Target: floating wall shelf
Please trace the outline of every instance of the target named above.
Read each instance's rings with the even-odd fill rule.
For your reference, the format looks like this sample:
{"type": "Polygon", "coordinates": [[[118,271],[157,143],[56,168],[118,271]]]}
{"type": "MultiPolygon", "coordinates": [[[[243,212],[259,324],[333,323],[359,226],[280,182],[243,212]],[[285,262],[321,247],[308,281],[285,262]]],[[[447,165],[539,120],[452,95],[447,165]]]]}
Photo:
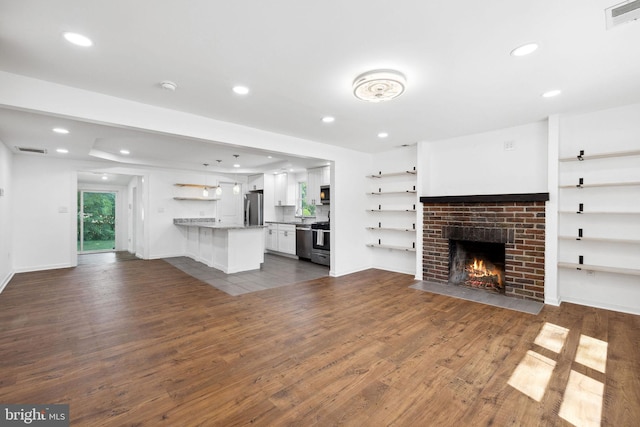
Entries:
{"type": "Polygon", "coordinates": [[[640,276],[640,269],[634,269],[614,267],[581,264],[575,263],[559,262],[558,267],[562,268],[582,270],[591,271],[595,271],[612,273],[625,275],[629,275],[640,276]]]}

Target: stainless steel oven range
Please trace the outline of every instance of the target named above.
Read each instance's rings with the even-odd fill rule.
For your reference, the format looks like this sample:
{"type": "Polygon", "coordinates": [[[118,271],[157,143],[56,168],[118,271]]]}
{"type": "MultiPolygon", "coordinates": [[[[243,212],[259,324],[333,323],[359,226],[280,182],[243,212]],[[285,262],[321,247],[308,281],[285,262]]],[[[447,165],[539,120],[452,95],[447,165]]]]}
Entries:
{"type": "Polygon", "coordinates": [[[313,241],[311,255],[311,261],[318,264],[330,266],[330,222],[319,222],[311,224],[313,241]]]}

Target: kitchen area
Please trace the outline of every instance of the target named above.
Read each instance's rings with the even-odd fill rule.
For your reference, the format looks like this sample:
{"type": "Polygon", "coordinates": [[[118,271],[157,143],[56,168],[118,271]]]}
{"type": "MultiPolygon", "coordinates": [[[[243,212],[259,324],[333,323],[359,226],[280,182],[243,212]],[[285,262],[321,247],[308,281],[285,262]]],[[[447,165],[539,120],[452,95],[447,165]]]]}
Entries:
{"type": "MultiPolygon", "coordinates": [[[[295,173],[291,171],[246,175],[246,182],[236,183],[231,191],[221,191],[222,186],[212,185],[202,190],[206,197],[194,192],[195,197],[173,197],[184,202],[215,202],[211,216],[191,218],[174,218],[173,222],[182,232],[186,241],[186,257],[226,274],[232,274],[262,270],[266,263],[295,262],[297,269],[306,267],[311,270],[312,265],[330,267],[330,205],[331,201],[330,166],[325,166],[305,169],[295,173]]],[[[173,184],[184,187],[188,184],[173,184]]]]}
{"type": "Polygon", "coordinates": [[[330,205],[331,201],[330,172],[329,165],[318,168],[311,168],[300,174],[284,173],[272,175],[249,176],[249,191],[245,198],[246,225],[265,224],[265,252],[282,256],[295,258],[330,267],[330,205]],[[256,211],[262,214],[263,221],[261,222],[256,211]],[[257,205],[261,205],[263,209],[251,209],[257,205]]]}

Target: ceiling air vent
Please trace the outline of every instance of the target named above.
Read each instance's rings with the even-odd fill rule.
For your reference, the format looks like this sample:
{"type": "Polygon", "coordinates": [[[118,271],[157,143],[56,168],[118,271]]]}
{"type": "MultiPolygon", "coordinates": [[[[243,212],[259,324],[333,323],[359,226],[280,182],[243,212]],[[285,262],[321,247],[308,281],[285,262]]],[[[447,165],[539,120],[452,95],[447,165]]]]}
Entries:
{"type": "Polygon", "coordinates": [[[640,18],[640,0],[630,0],[605,9],[606,17],[607,29],[610,29],[619,25],[636,20],[640,18]]]}
{"type": "Polygon", "coordinates": [[[18,146],[15,147],[18,151],[26,153],[42,154],[46,154],[48,150],[39,148],[18,147],[16,147],[18,146]]]}

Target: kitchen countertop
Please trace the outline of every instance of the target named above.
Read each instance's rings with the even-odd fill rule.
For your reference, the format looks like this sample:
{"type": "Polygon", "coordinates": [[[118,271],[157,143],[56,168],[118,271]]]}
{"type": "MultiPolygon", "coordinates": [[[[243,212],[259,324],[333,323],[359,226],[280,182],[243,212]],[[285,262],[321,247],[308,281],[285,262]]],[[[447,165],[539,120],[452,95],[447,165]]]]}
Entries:
{"type": "Polygon", "coordinates": [[[290,221],[265,221],[266,224],[278,224],[297,225],[307,225],[309,226],[313,223],[311,222],[310,222],[290,221]]]}
{"type": "Polygon", "coordinates": [[[246,226],[242,224],[222,224],[215,221],[215,218],[174,218],[174,225],[190,227],[196,227],[216,229],[222,230],[249,229],[264,228],[267,226],[261,225],[254,225],[246,226]]]}

